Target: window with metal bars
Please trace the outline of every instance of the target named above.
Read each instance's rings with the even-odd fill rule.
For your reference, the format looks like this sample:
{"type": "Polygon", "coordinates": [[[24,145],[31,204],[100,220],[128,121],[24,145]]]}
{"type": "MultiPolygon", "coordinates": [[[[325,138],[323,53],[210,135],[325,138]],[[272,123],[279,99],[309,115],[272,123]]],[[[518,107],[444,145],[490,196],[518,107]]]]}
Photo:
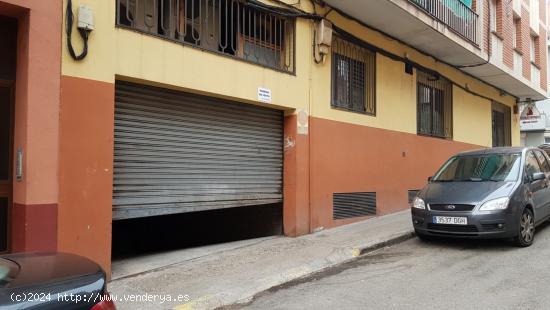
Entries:
{"type": "Polygon", "coordinates": [[[452,84],[444,78],[439,76],[434,76],[422,71],[417,70],[417,130],[418,134],[448,139],[452,139],[452,84]]]}
{"type": "Polygon", "coordinates": [[[257,7],[252,7],[245,2],[236,0],[117,0],[117,24],[121,27],[131,28],[137,31],[165,38],[170,40],[226,55],[285,72],[294,73],[294,19],[282,16],[274,12],[265,11],[257,7]]]}
{"type": "Polygon", "coordinates": [[[332,98],[331,103],[332,107],[372,115],[376,114],[375,103],[375,53],[365,48],[339,37],[334,36],[332,47],[332,98]]]}

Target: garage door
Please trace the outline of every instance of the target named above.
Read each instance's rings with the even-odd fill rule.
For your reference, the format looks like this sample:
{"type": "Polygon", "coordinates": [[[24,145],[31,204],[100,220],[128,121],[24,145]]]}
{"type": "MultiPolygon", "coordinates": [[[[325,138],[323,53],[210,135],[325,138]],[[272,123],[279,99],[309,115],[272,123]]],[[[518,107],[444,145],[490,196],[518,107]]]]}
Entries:
{"type": "Polygon", "coordinates": [[[116,82],[115,116],[114,185],[113,196],[113,219],[123,219],[255,205],[278,203],[282,202],[282,150],[283,120],[281,111],[141,85],[116,82]]]}

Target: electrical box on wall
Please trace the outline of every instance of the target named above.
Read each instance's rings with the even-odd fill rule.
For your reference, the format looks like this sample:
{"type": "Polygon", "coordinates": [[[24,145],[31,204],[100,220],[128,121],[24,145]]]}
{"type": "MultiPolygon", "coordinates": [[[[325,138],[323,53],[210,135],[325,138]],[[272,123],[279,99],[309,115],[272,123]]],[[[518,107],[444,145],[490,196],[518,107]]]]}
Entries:
{"type": "Polygon", "coordinates": [[[93,30],[94,28],[94,20],[93,13],[91,9],[91,8],[84,4],[83,4],[79,6],[78,13],[78,22],[77,27],[80,29],[93,30]]]}
{"type": "Polygon", "coordinates": [[[316,25],[316,42],[319,48],[319,53],[327,55],[332,42],[332,23],[325,19],[321,19],[316,25]]]}

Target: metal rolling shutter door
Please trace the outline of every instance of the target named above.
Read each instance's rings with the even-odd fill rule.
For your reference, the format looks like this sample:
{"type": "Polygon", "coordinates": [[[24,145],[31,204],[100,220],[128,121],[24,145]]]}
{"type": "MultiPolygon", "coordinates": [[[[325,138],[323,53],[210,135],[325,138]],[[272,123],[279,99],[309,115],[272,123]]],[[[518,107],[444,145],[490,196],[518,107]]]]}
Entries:
{"type": "Polygon", "coordinates": [[[116,82],[115,114],[114,184],[113,195],[113,219],[124,219],[234,207],[282,202],[282,152],[283,120],[281,111],[140,85],[116,82]]]}

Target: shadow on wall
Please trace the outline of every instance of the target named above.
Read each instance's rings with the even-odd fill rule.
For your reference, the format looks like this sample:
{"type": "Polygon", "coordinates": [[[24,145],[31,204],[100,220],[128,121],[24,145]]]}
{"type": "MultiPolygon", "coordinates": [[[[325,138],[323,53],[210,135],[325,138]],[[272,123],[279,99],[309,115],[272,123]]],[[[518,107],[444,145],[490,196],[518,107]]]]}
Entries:
{"type": "Polygon", "coordinates": [[[136,256],[141,254],[173,250],[206,245],[283,234],[282,221],[282,204],[267,205],[235,208],[143,218],[113,221],[112,232],[112,258],[115,259],[136,256]]]}

